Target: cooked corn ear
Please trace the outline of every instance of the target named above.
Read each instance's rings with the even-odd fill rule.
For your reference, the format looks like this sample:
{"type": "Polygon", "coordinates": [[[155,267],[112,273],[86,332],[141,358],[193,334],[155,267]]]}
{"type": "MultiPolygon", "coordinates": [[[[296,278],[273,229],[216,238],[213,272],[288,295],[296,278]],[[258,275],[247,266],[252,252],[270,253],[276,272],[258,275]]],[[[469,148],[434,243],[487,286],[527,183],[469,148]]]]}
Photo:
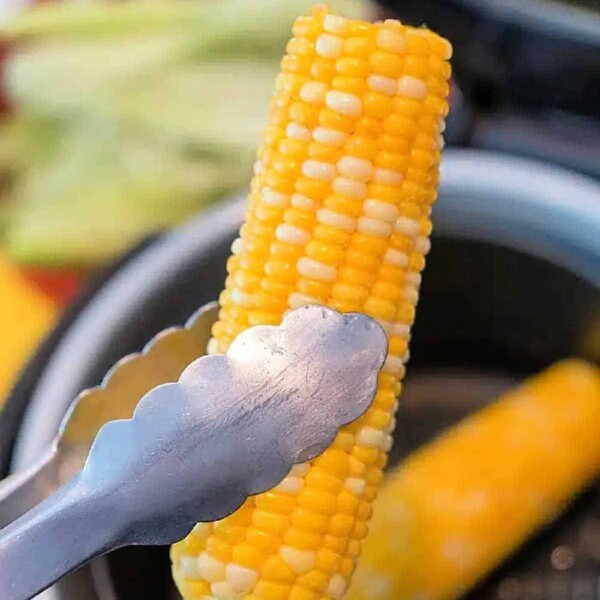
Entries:
{"type": "Polygon", "coordinates": [[[377,319],[389,335],[389,354],[372,408],[358,421],[340,431],[330,449],[311,463],[297,466],[273,491],[249,499],[239,512],[217,523],[203,524],[172,550],[173,574],[185,600],[205,598],[230,599],[296,600],[339,599],[344,595],[355,566],[392,439],[396,402],[408,355],[408,342],[431,230],[431,206],[435,199],[448,91],[450,44],[430,31],[408,27],[391,20],[375,24],[343,18],[318,5],[310,16],[297,19],[278,77],[267,126],[258,154],[246,217],[228,263],[229,276],[220,299],[221,309],[208,350],[212,353],[224,353],[234,338],[248,326],[279,323],[286,311],[308,304],[323,304],[343,312],[360,311],[377,319]]]}
{"type": "Polygon", "coordinates": [[[461,423],[413,455],[388,477],[376,502],[374,515],[359,565],[348,594],[348,600],[412,600],[419,598],[446,600],[456,598],[502,560],[539,527],[552,520],[575,495],[600,472],[600,369],[581,361],[571,360],[559,363],[510,392],[500,401],[461,423]]]}

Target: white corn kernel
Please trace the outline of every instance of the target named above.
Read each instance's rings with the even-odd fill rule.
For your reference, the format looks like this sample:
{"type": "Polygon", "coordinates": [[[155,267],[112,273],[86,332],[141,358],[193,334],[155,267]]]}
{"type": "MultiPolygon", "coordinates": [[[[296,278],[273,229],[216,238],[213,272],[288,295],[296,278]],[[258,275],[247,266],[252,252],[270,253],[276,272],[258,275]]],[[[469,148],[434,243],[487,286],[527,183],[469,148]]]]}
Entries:
{"type": "Polygon", "coordinates": [[[317,209],[319,203],[303,195],[299,194],[294,194],[291,198],[291,204],[296,208],[313,211],[317,209]]]}
{"type": "Polygon", "coordinates": [[[406,50],[406,41],[403,35],[398,32],[385,28],[381,28],[376,37],[376,43],[379,48],[393,53],[400,54],[404,53],[406,50]]]}
{"type": "Polygon", "coordinates": [[[297,292],[290,294],[288,300],[288,304],[292,310],[294,309],[309,305],[322,304],[322,303],[319,299],[297,292]]]}
{"type": "Polygon", "coordinates": [[[350,477],[345,480],[344,484],[346,488],[355,495],[359,497],[363,495],[365,491],[366,487],[366,480],[354,477],[350,477]]]}
{"type": "Polygon", "coordinates": [[[229,563],[226,568],[226,574],[225,581],[235,593],[241,593],[245,594],[251,591],[251,590],[256,583],[259,576],[258,572],[252,569],[244,567],[235,563],[229,563]]]}
{"type": "Polygon", "coordinates": [[[404,234],[411,237],[415,236],[419,233],[420,229],[420,224],[416,221],[407,217],[400,217],[396,222],[394,228],[396,232],[404,234]]]}
{"type": "Polygon", "coordinates": [[[383,367],[383,371],[399,377],[403,374],[404,370],[404,366],[403,361],[399,358],[390,354],[387,358],[385,362],[383,367]]]}
{"type": "Polygon", "coordinates": [[[326,99],[326,104],[330,109],[350,117],[358,117],[362,112],[362,102],[356,95],[335,90],[327,92],[326,99]]]}
{"type": "Polygon", "coordinates": [[[289,476],[288,474],[277,486],[272,489],[274,490],[283,493],[291,495],[297,495],[301,491],[304,486],[304,480],[299,477],[289,476]]]}
{"type": "Polygon", "coordinates": [[[253,172],[256,176],[264,171],[264,165],[261,160],[256,160],[253,166],[253,172]]]}
{"type": "Polygon", "coordinates": [[[391,78],[375,74],[370,74],[367,79],[367,84],[370,90],[390,96],[394,96],[397,91],[398,84],[396,79],[391,78]]]}
{"type": "Polygon", "coordinates": [[[304,477],[310,470],[310,463],[301,463],[293,466],[289,473],[289,475],[296,477],[304,477]]]}
{"type": "Polygon", "coordinates": [[[411,285],[406,285],[403,290],[403,296],[406,301],[413,305],[417,304],[419,297],[419,292],[415,288],[415,287],[411,285]]]}
{"type": "Polygon", "coordinates": [[[336,15],[331,14],[327,14],[324,18],[323,27],[326,31],[330,33],[342,35],[348,32],[348,21],[346,18],[336,15]]]}
{"type": "Polygon", "coordinates": [[[445,144],[444,138],[443,135],[439,134],[438,134],[436,138],[436,145],[439,151],[440,149],[440,151],[444,148],[445,144]]]}
{"type": "Polygon", "coordinates": [[[398,217],[398,208],[393,204],[370,198],[366,200],[363,205],[363,209],[366,216],[371,218],[380,220],[390,224],[394,224],[398,217]]]}
{"type": "Polygon", "coordinates": [[[329,582],[327,589],[327,595],[331,596],[334,600],[341,600],[346,592],[347,586],[347,582],[344,577],[339,574],[335,574],[329,582]]]}
{"type": "Polygon", "coordinates": [[[243,240],[240,238],[236,238],[233,242],[231,246],[231,252],[236,255],[242,253],[244,248],[243,240]]]}
{"type": "Polygon", "coordinates": [[[425,82],[421,79],[409,75],[405,75],[398,79],[398,95],[411,98],[418,100],[423,100],[427,95],[427,87],[425,82]]]}
{"type": "Polygon", "coordinates": [[[335,59],[341,56],[343,49],[343,39],[338,36],[327,33],[319,36],[316,41],[316,51],[319,56],[331,59],[335,59]]]}
{"type": "Polygon", "coordinates": [[[327,86],[321,82],[309,81],[303,85],[300,91],[300,98],[304,101],[312,104],[319,105],[323,104],[325,96],[327,92],[327,86]]]}
{"type": "Polygon", "coordinates": [[[376,319],[378,323],[382,328],[384,330],[386,334],[390,334],[391,333],[392,323],[388,321],[385,321],[380,319],[376,319]]]}
{"type": "Polygon", "coordinates": [[[337,162],[337,169],[342,176],[363,182],[369,181],[373,173],[373,166],[371,161],[351,156],[344,156],[337,162]]]}
{"type": "Polygon", "coordinates": [[[299,123],[292,122],[288,124],[286,130],[286,134],[289,138],[298,140],[303,141],[311,141],[311,134],[309,129],[305,126],[299,123]]]}
{"type": "Polygon", "coordinates": [[[313,569],[316,563],[316,553],[311,551],[306,551],[287,546],[281,546],[279,553],[283,561],[297,574],[304,574],[313,569]]]}
{"type": "Polygon", "coordinates": [[[197,560],[198,568],[201,578],[209,582],[216,582],[224,580],[226,571],[226,567],[225,564],[209,555],[207,552],[201,552],[197,560]]]}
{"type": "Polygon", "coordinates": [[[182,575],[186,578],[191,579],[200,579],[201,576],[198,569],[198,562],[196,557],[192,557],[187,555],[182,555],[180,559],[179,566],[180,571],[182,575]]]}
{"type": "Polygon", "coordinates": [[[356,219],[349,216],[326,208],[322,208],[317,213],[317,220],[322,224],[344,230],[344,231],[353,232],[356,227],[356,219]]]}
{"type": "Polygon", "coordinates": [[[212,597],[216,600],[241,600],[241,593],[235,592],[231,587],[226,581],[222,581],[211,584],[211,591],[212,597]]]}
{"type": "Polygon", "coordinates": [[[416,272],[410,271],[405,274],[405,280],[407,284],[411,284],[415,286],[417,289],[420,285],[422,280],[421,274],[416,272]]]}
{"type": "Polygon", "coordinates": [[[362,233],[379,237],[387,237],[391,235],[392,231],[392,225],[380,220],[367,217],[359,217],[357,224],[357,231],[362,233]]]}
{"type": "Polygon", "coordinates": [[[343,145],[347,138],[347,134],[337,130],[321,127],[316,127],[313,131],[313,138],[318,142],[326,145],[330,145],[338,147],[343,145]]]}
{"type": "Polygon", "coordinates": [[[404,268],[408,266],[409,262],[408,256],[404,253],[393,248],[389,248],[386,252],[383,258],[383,262],[384,264],[398,268],[404,268]]]}
{"type": "Polygon", "coordinates": [[[389,434],[390,434],[395,430],[396,424],[396,418],[392,417],[389,422],[384,428],[384,431],[389,434]]]}
{"type": "Polygon", "coordinates": [[[211,338],[208,343],[207,346],[207,354],[211,355],[220,354],[221,354],[220,349],[219,340],[216,338],[211,338]]]}
{"type": "Polygon", "coordinates": [[[424,255],[425,255],[430,251],[431,247],[431,243],[429,238],[422,236],[415,238],[414,246],[415,250],[419,252],[424,255]]]}
{"type": "Polygon", "coordinates": [[[321,262],[307,257],[301,257],[297,264],[297,269],[301,276],[311,279],[315,279],[321,281],[331,282],[335,281],[337,275],[337,271],[336,267],[321,262]]]}
{"type": "Polygon", "coordinates": [[[364,198],[368,192],[365,183],[346,177],[338,177],[333,181],[332,188],[335,193],[341,196],[358,199],[364,198]]]}
{"type": "Polygon", "coordinates": [[[236,288],[233,288],[230,293],[231,300],[235,305],[245,307],[249,307],[253,305],[254,301],[253,295],[245,293],[236,288]]]}
{"type": "Polygon", "coordinates": [[[410,332],[410,326],[406,324],[397,322],[393,325],[392,329],[392,333],[394,336],[403,337],[409,336],[410,332]]]}
{"type": "Polygon", "coordinates": [[[380,168],[375,168],[373,179],[375,183],[385,185],[394,186],[398,186],[402,183],[403,179],[402,174],[392,170],[380,168]]]}
{"type": "Polygon", "coordinates": [[[381,447],[381,449],[385,452],[389,452],[393,446],[393,436],[386,432],[385,436],[384,441],[381,447]]]}
{"type": "Polygon", "coordinates": [[[278,240],[289,244],[302,246],[307,244],[311,237],[310,231],[284,223],[279,225],[276,230],[276,236],[278,240]]]}
{"type": "MultiPolygon", "coordinates": [[[[202,539],[206,539],[212,533],[213,529],[213,525],[210,523],[198,523],[193,527],[192,533],[194,536],[202,539]]],[[[211,342],[213,338],[212,337],[211,342]]]]}
{"type": "Polygon", "coordinates": [[[358,433],[356,437],[356,441],[358,445],[365,447],[380,447],[383,442],[384,436],[383,432],[373,427],[365,426],[358,433]]]}
{"type": "Polygon", "coordinates": [[[323,161],[309,160],[305,160],[302,166],[302,174],[312,179],[323,181],[332,181],[336,175],[336,170],[335,166],[323,161]]]}
{"type": "Polygon", "coordinates": [[[279,192],[273,190],[267,187],[264,187],[261,192],[262,198],[268,205],[282,208],[288,206],[289,198],[285,195],[279,192]]]}

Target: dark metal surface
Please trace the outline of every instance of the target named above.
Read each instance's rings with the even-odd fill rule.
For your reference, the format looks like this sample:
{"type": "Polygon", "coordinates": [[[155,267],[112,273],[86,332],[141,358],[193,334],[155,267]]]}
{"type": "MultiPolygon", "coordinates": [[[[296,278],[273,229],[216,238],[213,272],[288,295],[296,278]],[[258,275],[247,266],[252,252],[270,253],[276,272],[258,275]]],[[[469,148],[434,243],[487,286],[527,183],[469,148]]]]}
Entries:
{"type": "Polygon", "coordinates": [[[198,521],[215,521],[233,513],[249,496],[266,491],[281,481],[294,465],[313,459],[330,445],[338,429],[363,415],[375,396],[378,375],[387,355],[387,339],[379,324],[363,314],[341,314],[327,308],[307,306],[288,313],[280,326],[255,326],[238,335],[226,355],[203,356],[187,366],[177,382],[159,385],[142,398],[131,419],[111,421],[100,428],[83,469],[57,492],[0,533],[0,597],[4,600],[27,600],[85,562],[118,547],[135,544],[166,545],[184,538],[198,521]]]}

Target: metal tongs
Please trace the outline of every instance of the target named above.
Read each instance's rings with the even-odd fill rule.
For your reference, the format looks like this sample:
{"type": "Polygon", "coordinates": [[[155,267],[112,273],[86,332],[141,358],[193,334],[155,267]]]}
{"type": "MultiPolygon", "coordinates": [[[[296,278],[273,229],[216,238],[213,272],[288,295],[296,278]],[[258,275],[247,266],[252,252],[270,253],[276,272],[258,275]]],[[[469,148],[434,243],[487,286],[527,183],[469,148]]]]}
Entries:
{"type": "MultiPolygon", "coordinates": [[[[197,522],[220,520],[237,509],[247,497],[271,489],[285,477],[293,465],[315,458],[331,443],[339,428],[362,415],[372,402],[387,349],[386,335],[375,321],[362,314],[340,314],[324,307],[308,306],[289,313],[280,326],[256,326],[240,334],[225,355],[204,356],[189,362],[185,343],[171,344],[172,354],[161,341],[178,332],[181,343],[206,311],[199,313],[184,329],[161,333],[143,354],[116,366],[101,387],[81,396],[69,413],[52,448],[43,461],[27,474],[0,486],[0,515],[15,514],[19,496],[26,506],[49,489],[52,494],[0,531],[0,599],[5,600],[28,600],[86,562],[121,546],[136,544],[171,544],[185,537],[197,522]],[[108,404],[97,400],[102,393],[115,404],[114,409],[94,415],[99,430],[82,468],[73,474],[65,448],[77,448],[68,437],[75,435],[86,402],[98,409],[108,404]],[[114,393],[131,382],[125,376],[137,359],[141,373],[153,365],[178,374],[148,391],[140,381],[133,413],[123,415],[136,392],[120,397],[114,393]],[[64,474],[55,466],[61,464],[68,466],[64,474]],[[111,420],[114,412],[126,418],[111,420]]],[[[89,424],[80,422],[81,433],[89,434],[89,424]]],[[[75,450],[71,456],[75,465],[80,460],[75,450]]]]}

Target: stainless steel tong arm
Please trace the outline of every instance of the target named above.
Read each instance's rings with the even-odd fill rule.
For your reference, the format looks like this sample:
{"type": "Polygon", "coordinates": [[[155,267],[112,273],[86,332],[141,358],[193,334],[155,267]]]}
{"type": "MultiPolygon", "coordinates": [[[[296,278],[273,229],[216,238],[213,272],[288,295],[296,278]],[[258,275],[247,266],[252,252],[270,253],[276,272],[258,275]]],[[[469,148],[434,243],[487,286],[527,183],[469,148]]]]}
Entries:
{"type": "Polygon", "coordinates": [[[181,540],[197,522],[219,520],[236,510],[250,496],[272,488],[284,478],[294,464],[313,459],[330,445],[339,428],[361,416],[372,402],[387,349],[386,335],[376,322],[361,314],[342,315],[327,308],[312,306],[291,311],[279,327],[263,326],[251,328],[239,335],[226,355],[205,356],[189,364],[177,382],[158,386],[143,397],[131,419],[109,422],[100,429],[83,469],[53,495],[0,532],[0,599],[5,600],[27,600],[91,558],[121,546],[133,544],[166,544],[181,540]]]}

